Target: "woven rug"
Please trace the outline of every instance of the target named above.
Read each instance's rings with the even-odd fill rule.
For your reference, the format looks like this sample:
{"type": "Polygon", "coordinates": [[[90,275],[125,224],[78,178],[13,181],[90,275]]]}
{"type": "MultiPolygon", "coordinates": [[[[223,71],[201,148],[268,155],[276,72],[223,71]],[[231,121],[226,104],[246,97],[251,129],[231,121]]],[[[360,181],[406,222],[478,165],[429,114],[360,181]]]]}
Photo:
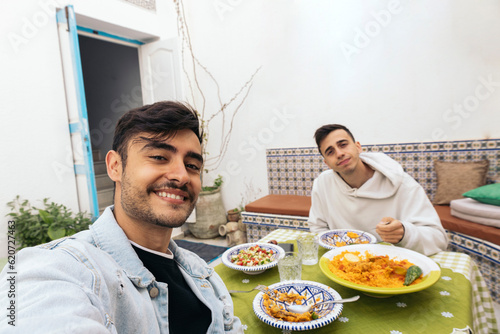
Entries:
{"type": "Polygon", "coordinates": [[[210,263],[220,257],[224,251],[228,249],[227,247],[211,245],[203,243],[193,242],[184,240],[180,240],[176,239],[175,242],[178,246],[193,252],[199,256],[208,263],[210,263]]]}

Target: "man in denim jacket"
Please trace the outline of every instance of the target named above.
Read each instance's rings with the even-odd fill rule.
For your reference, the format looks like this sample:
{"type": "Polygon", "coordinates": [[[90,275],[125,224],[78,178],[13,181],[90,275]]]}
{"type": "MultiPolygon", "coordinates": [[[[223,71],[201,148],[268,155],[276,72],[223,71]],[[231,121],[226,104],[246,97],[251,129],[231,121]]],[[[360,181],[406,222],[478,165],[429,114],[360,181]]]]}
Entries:
{"type": "MultiPolygon", "coordinates": [[[[40,246],[22,249],[17,255],[17,318],[15,327],[8,324],[8,317],[0,321],[0,332],[39,333],[181,333],[242,333],[241,322],[233,313],[232,300],[221,278],[198,256],[177,246],[171,238],[172,229],[183,225],[193,209],[201,189],[200,175],[203,165],[201,146],[202,136],[197,115],[189,106],[174,102],[160,102],[129,111],[119,120],[115,132],[112,149],[106,157],[108,175],[115,183],[114,206],[109,206],[90,228],[73,236],[57,240],[40,246]]],[[[3,270],[0,283],[0,305],[7,305],[7,292],[9,285],[7,271],[3,270]]]]}

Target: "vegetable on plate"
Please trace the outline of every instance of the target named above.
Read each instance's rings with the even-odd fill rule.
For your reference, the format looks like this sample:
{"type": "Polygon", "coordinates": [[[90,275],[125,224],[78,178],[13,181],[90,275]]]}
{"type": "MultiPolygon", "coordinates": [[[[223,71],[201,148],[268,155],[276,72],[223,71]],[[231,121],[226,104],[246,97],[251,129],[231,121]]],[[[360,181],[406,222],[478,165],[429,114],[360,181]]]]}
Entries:
{"type": "Polygon", "coordinates": [[[238,254],[232,256],[230,260],[233,264],[244,266],[257,266],[266,264],[272,262],[274,253],[273,250],[267,250],[257,245],[245,249],[240,250],[238,254]]]}

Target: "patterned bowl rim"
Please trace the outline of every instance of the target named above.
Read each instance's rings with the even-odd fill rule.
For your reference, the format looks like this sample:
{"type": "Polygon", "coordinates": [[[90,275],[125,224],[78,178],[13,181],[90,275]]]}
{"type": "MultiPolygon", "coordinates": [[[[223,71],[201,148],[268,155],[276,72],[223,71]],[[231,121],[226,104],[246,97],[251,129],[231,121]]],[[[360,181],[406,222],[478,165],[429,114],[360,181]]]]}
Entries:
{"type": "Polygon", "coordinates": [[[263,271],[267,269],[271,268],[277,265],[278,259],[284,257],[285,253],[284,249],[280,246],[269,243],[261,242],[255,242],[253,243],[247,243],[234,246],[230,248],[224,252],[221,258],[223,264],[232,269],[247,272],[254,272],[263,271]],[[237,254],[240,250],[249,248],[256,245],[262,248],[269,249],[273,250],[276,254],[272,262],[262,265],[247,267],[234,264],[230,261],[230,256],[237,254]]]}
{"type": "MultiPolygon", "coordinates": [[[[334,229],[336,230],[331,230],[320,233],[318,237],[318,242],[323,248],[330,249],[334,249],[339,248],[339,247],[331,245],[331,244],[325,242],[324,239],[328,236],[326,235],[343,233],[344,234],[348,232],[354,232],[361,236],[366,238],[367,239],[368,239],[370,244],[376,243],[377,241],[376,237],[372,234],[364,231],[352,229],[334,229]]],[[[352,244],[350,245],[345,245],[348,246],[354,245],[352,244]]],[[[341,247],[345,247],[346,246],[341,246],[341,247]]]]}
{"type": "MultiPolygon", "coordinates": [[[[253,304],[254,312],[259,319],[265,323],[274,327],[286,330],[295,331],[300,331],[314,329],[322,327],[332,322],[338,318],[342,312],[343,308],[343,304],[331,304],[330,312],[318,319],[306,322],[293,322],[283,321],[270,316],[263,309],[262,301],[264,293],[263,292],[259,292],[254,299],[253,304]]],[[[273,289],[290,286],[303,286],[319,288],[323,290],[327,293],[334,299],[340,299],[342,298],[338,292],[329,286],[317,282],[302,280],[296,280],[292,281],[288,281],[276,283],[269,286],[269,289],[273,289]]]]}

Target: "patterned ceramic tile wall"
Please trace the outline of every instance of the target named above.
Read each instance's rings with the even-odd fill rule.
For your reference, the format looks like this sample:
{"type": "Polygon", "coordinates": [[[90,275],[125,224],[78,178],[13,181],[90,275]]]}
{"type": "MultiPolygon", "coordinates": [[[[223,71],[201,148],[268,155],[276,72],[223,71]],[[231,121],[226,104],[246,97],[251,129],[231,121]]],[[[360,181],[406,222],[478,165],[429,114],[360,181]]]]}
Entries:
{"type": "Polygon", "coordinates": [[[268,175],[269,194],[284,194],[310,196],[313,182],[316,177],[323,171],[328,169],[317,149],[318,148],[311,148],[269,149],[266,151],[268,175]]]}
{"type": "MultiPolygon", "coordinates": [[[[476,140],[422,143],[409,143],[370,145],[363,146],[363,152],[382,152],[390,156],[401,164],[407,173],[416,179],[423,187],[431,200],[436,189],[436,176],[433,166],[433,160],[439,160],[457,162],[475,161],[485,159],[490,161],[488,177],[488,184],[495,181],[500,182],[500,139],[493,139],[489,140],[476,140]]],[[[317,149],[312,147],[304,148],[274,149],[268,149],[266,153],[267,159],[269,194],[275,194],[310,195],[314,179],[323,171],[328,169],[317,149]]]]}
{"type": "Polygon", "coordinates": [[[492,298],[495,302],[500,303],[500,286],[498,277],[500,277],[500,247],[496,245],[452,231],[447,231],[450,242],[448,250],[458,252],[466,253],[472,258],[480,270],[490,292],[492,298]]]}

